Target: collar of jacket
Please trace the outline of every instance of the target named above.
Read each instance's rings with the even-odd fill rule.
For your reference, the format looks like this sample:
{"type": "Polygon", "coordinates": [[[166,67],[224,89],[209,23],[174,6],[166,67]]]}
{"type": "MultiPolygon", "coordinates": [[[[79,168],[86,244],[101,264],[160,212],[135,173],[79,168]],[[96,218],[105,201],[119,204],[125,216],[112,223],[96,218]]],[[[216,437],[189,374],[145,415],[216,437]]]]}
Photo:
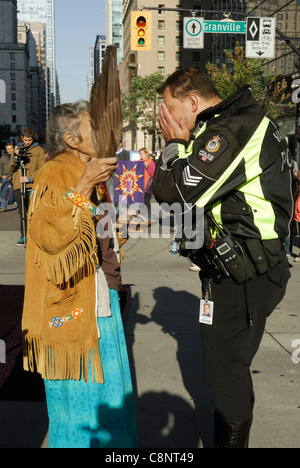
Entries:
{"type": "Polygon", "coordinates": [[[215,106],[214,107],[210,107],[198,115],[196,122],[198,124],[200,121],[205,122],[216,115],[216,114],[220,114],[231,109],[235,109],[238,105],[239,106],[246,104],[251,100],[252,102],[252,95],[251,97],[252,91],[250,85],[245,85],[236,91],[224,100],[215,106]]]}

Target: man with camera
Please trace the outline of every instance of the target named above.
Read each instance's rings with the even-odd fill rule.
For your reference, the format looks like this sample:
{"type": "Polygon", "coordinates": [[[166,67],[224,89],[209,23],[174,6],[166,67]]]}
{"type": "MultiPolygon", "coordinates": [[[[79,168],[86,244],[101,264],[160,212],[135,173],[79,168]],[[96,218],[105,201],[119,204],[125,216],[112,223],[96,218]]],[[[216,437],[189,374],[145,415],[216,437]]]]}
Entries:
{"type": "Polygon", "coordinates": [[[0,212],[6,212],[9,201],[7,195],[8,191],[11,186],[12,173],[9,169],[9,165],[11,156],[14,150],[12,144],[8,143],[5,146],[5,153],[0,159],[0,186],[1,190],[0,191],[1,205],[0,212]]]}
{"type": "Polygon", "coordinates": [[[158,164],[153,183],[153,190],[158,202],[180,203],[185,210],[198,208],[204,212],[204,246],[198,250],[181,252],[201,268],[200,274],[203,298],[201,302],[213,306],[213,317],[209,324],[201,323],[204,372],[213,394],[215,405],[215,447],[220,448],[247,448],[253,416],[254,396],[250,367],[262,339],[267,318],[283,298],[290,273],[283,247],[283,239],[288,235],[293,206],[291,191],[291,163],[286,141],[278,126],[251,96],[251,88],[245,85],[223,101],[210,77],[195,68],[180,69],[170,76],[159,90],[165,98],[159,109],[159,122],[167,143],[158,164]]]}
{"type": "Polygon", "coordinates": [[[22,143],[17,145],[10,161],[9,167],[13,174],[13,183],[15,194],[15,200],[17,204],[20,217],[20,226],[21,236],[16,245],[20,246],[24,246],[26,243],[27,217],[29,202],[29,196],[35,179],[40,169],[45,164],[45,152],[34,139],[34,134],[33,130],[29,128],[25,128],[21,134],[22,143]]]}

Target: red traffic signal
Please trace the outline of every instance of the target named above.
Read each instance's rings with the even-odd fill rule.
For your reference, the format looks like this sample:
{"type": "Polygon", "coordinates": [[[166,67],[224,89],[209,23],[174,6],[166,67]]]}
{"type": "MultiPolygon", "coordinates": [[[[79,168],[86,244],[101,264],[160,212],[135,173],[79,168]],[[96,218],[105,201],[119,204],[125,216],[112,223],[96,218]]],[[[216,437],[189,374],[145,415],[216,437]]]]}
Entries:
{"type": "Polygon", "coordinates": [[[140,11],[138,12],[131,12],[131,50],[142,50],[147,51],[151,50],[151,30],[152,14],[151,12],[143,13],[142,15],[140,11]]]}

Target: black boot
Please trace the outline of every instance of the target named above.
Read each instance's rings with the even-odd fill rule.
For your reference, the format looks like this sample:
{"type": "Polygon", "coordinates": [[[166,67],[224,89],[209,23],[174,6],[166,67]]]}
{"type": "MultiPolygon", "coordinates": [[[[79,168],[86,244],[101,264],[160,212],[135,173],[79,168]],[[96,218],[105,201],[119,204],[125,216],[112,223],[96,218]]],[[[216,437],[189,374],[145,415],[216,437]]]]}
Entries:
{"type": "Polygon", "coordinates": [[[250,416],[244,422],[236,423],[228,423],[224,420],[220,414],[215,413],[215,429],[214,433],[215,437],[215,448],[248,448],[249,442],[250,430],[252,425],[253,419],[253,413],[251,412],[250,416]]]}

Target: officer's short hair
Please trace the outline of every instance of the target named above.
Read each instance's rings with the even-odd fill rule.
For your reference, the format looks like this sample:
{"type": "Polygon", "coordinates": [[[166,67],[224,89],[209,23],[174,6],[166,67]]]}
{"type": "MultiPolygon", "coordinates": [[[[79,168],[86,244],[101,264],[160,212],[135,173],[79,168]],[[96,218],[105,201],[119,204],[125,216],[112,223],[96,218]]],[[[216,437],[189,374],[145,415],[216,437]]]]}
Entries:
{"type": "Polygon", "coordinates": [[[189,94],[194,93],[202,97],[203,99],[208,100],[217,96],[221,97],[213,81],[209,75],[195,68],[183,68],[176,71],[166,79],[166,80],[157,90],[159,94],[163,94],[167,88],[169,88],[172,96],[175,98],[183,99],[187,98],[189,94]]]}

